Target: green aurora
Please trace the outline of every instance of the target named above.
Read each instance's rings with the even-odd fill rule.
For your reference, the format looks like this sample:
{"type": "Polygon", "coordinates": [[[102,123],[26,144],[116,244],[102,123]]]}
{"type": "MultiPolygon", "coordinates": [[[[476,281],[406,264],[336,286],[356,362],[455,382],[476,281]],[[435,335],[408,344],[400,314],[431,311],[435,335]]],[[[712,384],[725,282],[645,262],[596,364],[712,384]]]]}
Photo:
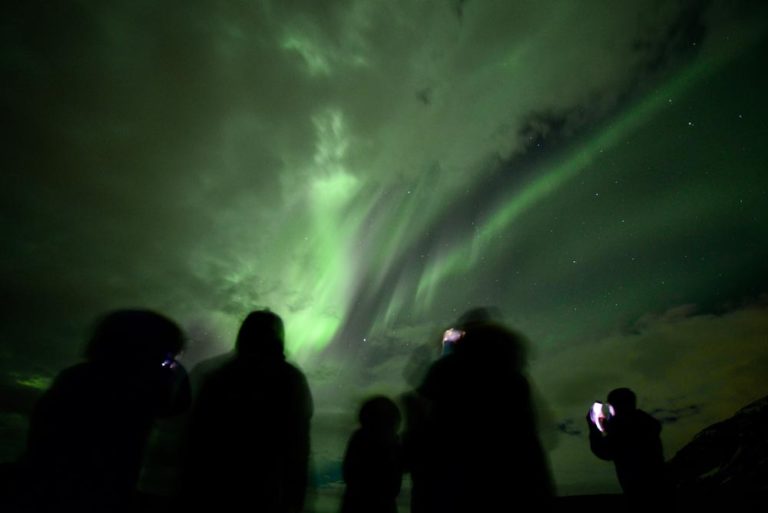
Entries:
{"type": "Polygon", "coordinates": [[[591,459],[581,428],[584,406],[618,384],[635,387],[643,407],[673,412],[694,410],[664,427],[668,458],[698,430],[768,392],[767,323],[768,177],[766,173],[768,12],[759,2],[545,2],[397,2],[353,1],[281,3],[264,0],[213,5],[202,2],[77,2],[49,7],[16,5],[2,24],[3,103],[9,113],[2,184],[3,296],[8,300],[0,330],[2,458],[13,459],[21,449],[27,408],[56,373],[77,360],[94,317],[112,308],[143,306],[163,311],[181,323],[191,339],[183,360],[187,366],[231,349],[240,320],[253,308],[268,306],[285,318],[290,355],[306,370],[318,404],[315,456],[322,482],[331,486],[358,400],[373,391],[396,394],[407,388],[402,374],[413,354],[469,307],[494,304],[531,342],[530,372],[538,390],[552,465],[561,494],[615,491],[612,470],[591,459]]]}

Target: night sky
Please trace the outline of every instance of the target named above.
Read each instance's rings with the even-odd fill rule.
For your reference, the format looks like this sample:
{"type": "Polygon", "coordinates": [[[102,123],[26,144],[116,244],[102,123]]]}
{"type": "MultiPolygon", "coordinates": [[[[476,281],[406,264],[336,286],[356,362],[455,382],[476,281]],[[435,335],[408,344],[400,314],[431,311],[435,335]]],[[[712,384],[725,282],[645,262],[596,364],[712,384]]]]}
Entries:
{"type": "Polygon", "coordinates": [[[669,458],[698,431],[768,392],[768,6],[759,1],[332,1],[138,1],[14,2],[0,20],[4,129],[0,194],[2,320],[0,324],[0,461],[15,458],[21,450],[29,405],[57,372],[77,361],[95,316],[116,307],[148,307],[164,312],[182,324],[191,339],[182,360],[188,366],[231,349],[240,322],[249,310],[267,306],[285,318],[290,357],[305,369],[316,399],[314,450],[319,480],[330,488],[359,402],[369,392],[402,393],[426,346],[435,352],[441,331],[469,307],[490,304],[529,339],[529,372],[537,392],[542,431],[560,494],[618,491],[612,467],[589,453],[584,416],[589,405],[619,385],[635,388],[640,406],[664,421],[665,454],[669,458]]]}

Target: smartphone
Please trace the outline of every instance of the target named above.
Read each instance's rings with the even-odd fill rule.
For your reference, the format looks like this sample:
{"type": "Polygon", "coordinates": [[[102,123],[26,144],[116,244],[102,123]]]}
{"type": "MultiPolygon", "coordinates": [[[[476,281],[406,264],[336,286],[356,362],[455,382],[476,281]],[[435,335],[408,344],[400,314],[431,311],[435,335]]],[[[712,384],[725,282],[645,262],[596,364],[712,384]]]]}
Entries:
{"type": "Polygon", "coordinates": [[[450,342],[454,343],[458,341],[465,333],[464,331],[452,328],[450,328],[444,332],[443,339],[443,343],[450,342]]]}
{"type": "Polygon", "coordinates": [[[445,355],[452,353],[456,345],[460,339],[464,336],[465,332],[461,330],[450,328],[444,332],[443,336],[442,345],[442,354],[445,355]]]}
{"type": "Polygon", "coordinates": [[[604,432],[605,430],[605,422],[608,417],[605,412],[603,403],[595,401],[592,405],[590,411],[590,419],[593,424],[597,427],[599,431],[604,432]]]}
{"type": "Polygon", "coordinates": [[[168,353],[163,361],[161,365],[166,368],[173,369],[177,366],[177,362],[176,362],[173,354],[169,353],[168,353]]]}

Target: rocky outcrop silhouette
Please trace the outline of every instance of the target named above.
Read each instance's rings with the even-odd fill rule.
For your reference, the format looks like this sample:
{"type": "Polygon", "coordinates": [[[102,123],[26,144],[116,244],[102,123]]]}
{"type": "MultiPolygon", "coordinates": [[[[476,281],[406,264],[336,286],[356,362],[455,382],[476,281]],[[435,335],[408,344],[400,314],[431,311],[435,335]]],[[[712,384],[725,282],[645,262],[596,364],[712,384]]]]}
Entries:
{"type": "Polygon", "coordinates": [[[677,452],[667,464],[670,479],[676,489],[679,504],[692,503],[710,506],[717,504],[747,503],[762,507],[768,507],[768,395],[739,410],[733,417],[708,427],[696,435],[692,441],[677,452]]]}

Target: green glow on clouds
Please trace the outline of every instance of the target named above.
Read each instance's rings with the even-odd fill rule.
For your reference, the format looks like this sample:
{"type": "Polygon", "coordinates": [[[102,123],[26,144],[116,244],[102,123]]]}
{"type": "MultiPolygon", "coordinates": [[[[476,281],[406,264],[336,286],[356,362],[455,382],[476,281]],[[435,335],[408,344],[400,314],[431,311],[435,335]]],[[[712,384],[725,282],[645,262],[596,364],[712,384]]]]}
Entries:
{"type": "Polygon", "coordinates": [[[314,76],[327,76],[332,72],[327,58],[323,54],[318,47],[314,45],[305,38],[295,34],[291,34],[282,39],[281,46],[283,49],[297,52],[304,61],[310,74],[314,76]]]}
{"type": "Polygon", "coordinates": [[[728,53],[724,52],[718,57],[705,62],[700,61],[676,75],[662,88],[647,96],[625,115],[598,133],[549,169],[542,170],[535,179],[521,190],[513,192],[510,196],[477,230],[473,238],[432,260],[423,273],[418,284],[417,295],[419,305],[425,309],[432,305],[439,286],[447,277],[468,272],[474,268],[479,257],[498,236],[514,234],[513,223],[523,214],[559,190],[580,173],[588,169],[601,152],[617,145],[626,137],[653,118],[668,102],[668,98],[679,96],[703,78],[712,74],[727,62],[728,53]]]}
{"type": "Polygon", "coordinates": [[[53,380],[49,377],[42,376],[36,375],[38,376],[32,376],[20,377],[15,380],[16,383],[24,387],[31,388],[37,390],[46,390],[51,384],[53,380]]]}
{"type": "Polygon", "coordinates": [[[345,161],[350,143],[342,113],[337,110],[331,109],[314,117],[313,124],[316,135],[316,146],[312,164],[305,174],[308,178],[308,202],[310,226],[306,227],[308,235],[301,265],[292,266],[285,280],[289,283],[300,284],[304,293],[311,299],[310,304],[299,310],[285,314],[289,347],[297,354],[308,348],[320,349],[330,341],[340,324],[354,286],[355,266],[354,242],[359,223],[354,216],[345,215],[346,209],[360,187],[360,182],[346,167],[345,161]]]}

